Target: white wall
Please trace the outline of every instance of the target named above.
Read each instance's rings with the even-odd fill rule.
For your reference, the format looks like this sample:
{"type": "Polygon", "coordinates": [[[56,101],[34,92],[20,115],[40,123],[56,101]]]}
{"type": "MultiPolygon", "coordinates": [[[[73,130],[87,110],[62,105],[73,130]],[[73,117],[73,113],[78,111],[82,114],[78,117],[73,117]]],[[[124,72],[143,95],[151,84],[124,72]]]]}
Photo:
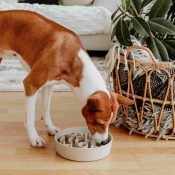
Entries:
{"type": "Polygon", "coordinates": [[[120,5],[121,4],[121,0],[95,0],[93,5],[96,6],[102,6],[106,8],[112,12],[114,12],[117,8],[117,4],[120,5]]]}

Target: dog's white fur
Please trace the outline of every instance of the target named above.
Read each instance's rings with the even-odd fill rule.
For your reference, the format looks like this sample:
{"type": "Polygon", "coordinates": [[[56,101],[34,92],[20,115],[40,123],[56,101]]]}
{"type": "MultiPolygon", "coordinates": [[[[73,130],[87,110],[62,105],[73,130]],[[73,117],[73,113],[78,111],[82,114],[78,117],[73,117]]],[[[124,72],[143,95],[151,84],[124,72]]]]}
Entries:
{"type": "MultiPolygon", "coordinates": [[[[77,54],[83,64],[83,75],[80,83],[80,87],[74,87],[69,84],[68,84],[72,89],[72,90],[78,98],[82,103],[84,105],[85,105],[87,100],[90,95],[97,91],[102,91],[106,92],[109,96],[110,97],[109,91],[107,89],[105,82],[97,69],[89,57],[84,50],[80,49],[78,53],[77,54]]],[[[32,146],[37,147],[42,147],[46,145],[43,139],[38,134],[35,127],[35,111],[36,99],[38,94],[38,90],[33,96],[27,96],[26,99],[26,119],[25,126],[27,130],[29,137],[30,142],[32,146]]],[[[42,116],[45,122],[48,132],[52,135],[53,135],[60,130],[58,127],[54,126],[51,120],[50,111],[50,104],[53,86],[54,84],[61,83],[66,83],[62,81],[49,81],[41,88],[42,98],[42,116]]],[[[108,129],[103,133],[94,133],[93,138],[99,143],[103,142],[101,141],[106,141],[108,137],[108,129]]],[[[26,70],[30,72],[29,66],[25,63],[22,60],[21,62],[26,70]]],[[[20,55],[16,56],[21,60],[20,55]]]]}
{"type": "Polygon", "coordinates": [[[105,82],[102,77],[101,75],[89,57],[84,50],[81,49],[78,53],[78,55],[83,64],[83,77],[81,81],[80,82],[80,87],[76,88],[72,88],[75,94],[79,97],[80,101],[82,101],[83,105],[85,105],[87,101],[87,98],[95,92],[98,91],[103,91],[107,93],[110,96],[106,86],[105,82]]]}

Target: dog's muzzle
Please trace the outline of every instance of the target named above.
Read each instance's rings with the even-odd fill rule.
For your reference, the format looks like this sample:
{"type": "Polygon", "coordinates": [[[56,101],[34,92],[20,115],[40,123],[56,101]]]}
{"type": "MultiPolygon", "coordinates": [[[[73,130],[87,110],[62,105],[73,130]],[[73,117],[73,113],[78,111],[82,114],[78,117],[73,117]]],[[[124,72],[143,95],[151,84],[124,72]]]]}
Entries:
{"type": "Polygon", "coordinates": [[[92,137],[98,144],[103,144],[107,143],[108,139],[108,132],[106,131],[103,133],[96,132],[92,137]]]}

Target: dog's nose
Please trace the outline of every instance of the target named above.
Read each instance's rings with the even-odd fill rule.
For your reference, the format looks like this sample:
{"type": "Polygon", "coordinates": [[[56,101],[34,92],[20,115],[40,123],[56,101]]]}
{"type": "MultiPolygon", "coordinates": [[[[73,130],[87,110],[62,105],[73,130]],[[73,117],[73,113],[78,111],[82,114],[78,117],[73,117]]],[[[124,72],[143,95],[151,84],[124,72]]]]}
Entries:
{"type": "Polygon", "coordinates": [[[108,132],[102,133],[100,133],[96,132],[93,136],[93,137],[98,144],[102,144],[103,141],[103,144],[106,144],[108,140],[108,132]]]}
{"type": "Polygon", "coordinates": [[[105,141],[104,139],[101,143],[101,145],[103,145],[107,144],[108,140],[107,138],[105,141]]]}
{"type": "Polygon", "coordinates": [[[108,140],[107,138],[106,140],[100,141],[96,141],[97,143],[97,145],[103,145],[107,144],[108,140]]]}

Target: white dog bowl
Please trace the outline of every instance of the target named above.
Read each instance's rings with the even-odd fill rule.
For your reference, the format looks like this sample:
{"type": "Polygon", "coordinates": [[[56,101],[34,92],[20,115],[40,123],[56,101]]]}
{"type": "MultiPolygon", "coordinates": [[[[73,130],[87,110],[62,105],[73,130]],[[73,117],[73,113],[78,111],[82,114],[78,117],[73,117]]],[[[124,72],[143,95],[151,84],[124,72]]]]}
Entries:
{"type": "Polygon", "coordinates": [[[56,152],[61,156],[67,159],[77,161],[93,161],[101,159],[107,156],[110,152],[113,138],[112,137],[110,133],[109,136],[108,143],[99,147],[91,148],[80,148],[67,146],[59,142],[58,139],[65,135],[69,135],[69,134],[82,132],[83,133],[89,132],[88,128],[86,127],[73,127],[75,128],[70,128],[59,131],[55,136],[54,141],[55,139],[56,152]]]}

